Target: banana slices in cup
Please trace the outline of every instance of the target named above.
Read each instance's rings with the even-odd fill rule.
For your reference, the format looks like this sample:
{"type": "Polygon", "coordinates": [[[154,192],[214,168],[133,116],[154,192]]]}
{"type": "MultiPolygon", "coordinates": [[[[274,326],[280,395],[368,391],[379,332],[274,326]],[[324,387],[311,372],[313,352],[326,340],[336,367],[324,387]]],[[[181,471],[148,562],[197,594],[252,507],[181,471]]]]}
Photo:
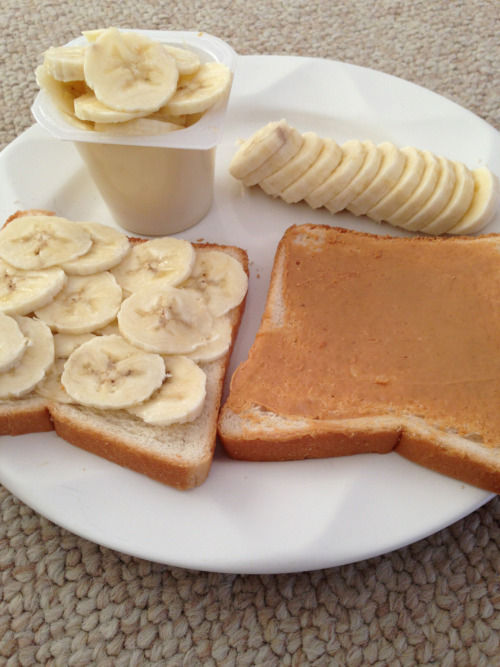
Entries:
{"type": "Polygon", "coordinates": [[[47,93],[68,119],[77,127],[103,131],[118,131],[124,134],[136,135],[166,133],[187,127],[199,120],[202,115],[228,93],[232,80],[232,70],[223,62],[203,62],[197,52],[188,46],[166,44],[139,32],[119,30],[112,28],[83,32],[87,44],[50,47],[44,54],[43,63],[36,69],[36,78],[39,88],[47,93]]]}

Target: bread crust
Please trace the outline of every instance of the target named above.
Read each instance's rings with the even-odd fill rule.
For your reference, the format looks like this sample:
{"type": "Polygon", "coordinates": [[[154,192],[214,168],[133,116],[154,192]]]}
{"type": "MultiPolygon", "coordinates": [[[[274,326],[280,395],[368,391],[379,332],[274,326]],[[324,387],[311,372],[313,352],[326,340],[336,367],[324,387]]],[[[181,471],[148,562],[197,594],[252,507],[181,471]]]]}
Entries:
{"type": "Polygon", "coordinates": [[[53,405],[50,411],[53,419],[56,433],[60,438],[77,447],[121,466],[142,474],[162,483],[181,490],[191,489],[203,483],[209,474],[215,446],[215,435],[213,430],[205,436],[213,442],[213,446],[206,454],[204,458],[194,464],[187,460],[163,459],[155,452],[142,449],[138,450],[130,441],[108,433],[104,437],[101,430],[86,423],[84,427],[78,418],[74,418],[74,413],[66,409],[53,405]]]}
{"type": "MultiPolygon", "coordinates": [[[[225,377],[246,304],[246,295],[240,305],[231,311],[232,331],[230,348],[222,359],[209,363],[217,364],[219,371],[217,381],[211,388],[210,413],[200,446],[203,450],[203,455],[199,456],[196,461],[178,456],[161,456],[144,448],[138,449],[129,438],[103,431],[87,421],[78,418],[78,411],[71,405],[57,404],[34,394],[16,400],[0,402],[0,435],[18,435],[55,430],[58,436],[73,445],[175,488],[185,490],[199,485],[205,481],[209,473],[216,444],[217,419],[220,407],[225,377]]],[[[247,251],[235,246],[204,242],[192,243],[196,250],[211,249],[226,252],[239,260],[248,276],[249,266],[247,251]]],[[[23,215],[55,215],[50,211],[32,209],[24,211],[18,211],[9,217],[5,224],[23,215]]],[[[130,243],[140,244],[148,239],[129,236],[130,243]]]]}
{"type": "Polygon", "coordinates": [[[0,402],[0,436],[7,435],[14,436],[40,432],[48,432],[55,429],[47,404],[43,399],[35,397],[30,397],[25,399],[20,399],[19,404],[12,401],[2,404],[0,402]]]}

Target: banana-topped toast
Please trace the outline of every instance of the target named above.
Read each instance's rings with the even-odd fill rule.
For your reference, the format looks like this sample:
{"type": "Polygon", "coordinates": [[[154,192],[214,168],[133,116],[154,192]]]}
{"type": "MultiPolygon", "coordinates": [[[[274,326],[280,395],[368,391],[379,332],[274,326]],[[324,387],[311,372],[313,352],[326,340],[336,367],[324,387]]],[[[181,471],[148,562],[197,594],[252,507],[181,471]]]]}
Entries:
{"type": "Polygon", "coordinates": [[[172,237],[145,239],[129,238],[116,229],[93,222],[73,222],[44,211],[23,211],[10,217],[0,234],[0,435],[12,435],[53,430],[70,443],[182,490],[201,484],[208,474],[215,446],[216,424],[227,366],[244,307],[248,282],[248,261],[246,252],[237,247],[194,243],[172,237]]]}
{"type": "Polygon", "coordinates": [[[287,460],[394,451],[421,465],[497,493],[500,487],[500,235],[407,238],[375,235],[326,226],[302,225],[289,228],[278,245],[263,320],[247,359],[234,373],[228,398],[219,416],[219,435],[228,454],[236,459],[260,461],[287,460]]]}

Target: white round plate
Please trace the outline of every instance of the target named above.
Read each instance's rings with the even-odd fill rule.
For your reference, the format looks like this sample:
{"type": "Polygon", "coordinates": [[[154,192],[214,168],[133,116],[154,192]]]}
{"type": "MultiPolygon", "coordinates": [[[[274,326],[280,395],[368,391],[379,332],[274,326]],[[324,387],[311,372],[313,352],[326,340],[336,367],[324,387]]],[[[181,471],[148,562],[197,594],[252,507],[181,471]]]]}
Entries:
{"type": "MultiPolygon", "coordinates": [[[[414,465],[395,454],[281,463],[249,463],[230,460],[218,446],[209,479],[200,488],[182,493],[78,449],[49,433],[0,439],[0,482],[29,506],[56,523],[85,538],[128,554],[167,564],[210,571],[241,573],[272,573],[302,571],[350,563],[394,550],[442,529],[486,503],[494,495],[414,465]]],[[[364,231],[400,235],[400,231],[346,214],[332,215],[303,205],[289,206],[256,189],[246,190],[228,174],[228,165],[238,139],[245,138],[269,121],[285,118],[302,132],[308,130],[343,141],[354,138],[417,146],[462,161],[472,168],[484,164],[500,175],[500,135],[491,126],[461,107],[421,87],[375,71],[331,61],[293,57],[247,56],[239,58],[222,142],[217,153],[215,201],[211,211],[201,223],[181,235],[185,238],[240,245],[249,251],[251,274],[248,302],[229,372],[244,359],[258,329],[277,243],[288,225],[305,222],[338,225],[364,231]]],[[[5,219],[17,209],[44,208],[75,220],[94,220],[114,224],[71,143],[55,140],[35,125],[0,153],[0,218],[5,219]]],[[[485,231],[500,231],[498,215],[485,231]]]]}

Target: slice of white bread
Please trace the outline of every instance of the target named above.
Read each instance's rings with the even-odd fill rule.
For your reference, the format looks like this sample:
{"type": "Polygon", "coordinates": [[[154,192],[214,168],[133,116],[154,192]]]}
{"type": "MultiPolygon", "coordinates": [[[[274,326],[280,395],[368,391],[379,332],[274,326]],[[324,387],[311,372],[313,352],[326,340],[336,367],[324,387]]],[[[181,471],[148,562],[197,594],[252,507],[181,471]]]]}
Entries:
{"type": "MultiPolygon", "coordinates": [[[[45,399],[33,392],[19,399],[0,400],[0,435],[17,435],[54,430],[63,439],[76,446],[164,483],[179,489],[190,489],[204,482],[209,473],[216,444],[216,427],[226,372],[245,306],[245,300],[230,312],[232,331],[230,348],[224,356],[214,361],[199,364],[207,375],[206,396],[202,413],[192,422],[160,426],[149,425],[125,410],[102,410],[71,404],[64,404],[45,399]]],[[[215,249],[228,253],[239,261],[248,275],[248,258],[246,252],[238,247],[196,242],[193,246],[199,251],[215,249]]],[[[145,239],[132,238],[132,243],[142,243],[145,239]]],[[[7,221],[19,216],[27,212],[18,212],[7,221]]],[[[38,211],[46,215],[48,211],[38,211]]]]}
{"type": "Polygon", "coordinates": [[[490,491],[500,493],[500,235],[440,238],[421,237],[401,238],[368,234],[325,226],[303,225],[289,228],[278,246],[263,318],[247,360],[233,374],[229,396],[220,413],[218,431],[225,450],[233,458],[257,461],[287,460],[394,451],[419,464],[490,491]]]}

